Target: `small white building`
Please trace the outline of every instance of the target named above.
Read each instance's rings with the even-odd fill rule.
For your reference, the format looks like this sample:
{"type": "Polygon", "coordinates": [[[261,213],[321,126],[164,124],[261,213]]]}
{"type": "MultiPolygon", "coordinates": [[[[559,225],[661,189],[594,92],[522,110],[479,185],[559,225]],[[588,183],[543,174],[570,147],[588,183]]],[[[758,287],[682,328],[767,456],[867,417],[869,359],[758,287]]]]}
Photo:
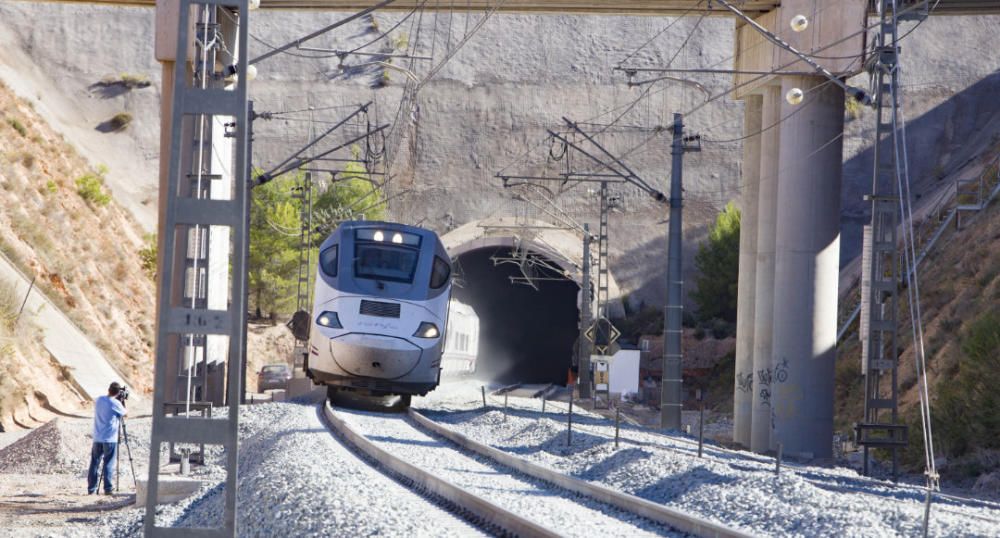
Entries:
{"type": "Polygon", "coordinates": [[[608,389],[612,398],[622,398],[628,394],[637,394],[639,390],[639,376],[640,350],[619,350],[612,357],[592,355],[591,362],[601,359],[608,361],[608,389]]]}

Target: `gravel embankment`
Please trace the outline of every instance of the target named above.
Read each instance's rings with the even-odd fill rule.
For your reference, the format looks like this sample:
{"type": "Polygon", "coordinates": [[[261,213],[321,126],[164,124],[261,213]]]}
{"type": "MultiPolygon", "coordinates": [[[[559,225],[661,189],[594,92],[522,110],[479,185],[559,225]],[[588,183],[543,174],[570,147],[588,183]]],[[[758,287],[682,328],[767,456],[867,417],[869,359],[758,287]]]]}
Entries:
{"type": "MultiPolygon", "coordinates": [[[[89,462],[92,440],[93,419],[77,419],[59,417],[47,423],[0,450],[0,474],[64,474],[85,477],[89,462]]],[[[126,419],[126,430],[129,436],[129,445],[121,444],[119,454],[121,461],[122,479],[131,484],[132,479],[129,463],[129,449],[140,479],[145,475],[149,457],[149,443],[151,418],[126,419]]]]}
{"type": "MultiPolygon", "coordinates": [[[[697,458],[697,442],[687,437],[665,435],[623,424],[620,448],[614,449],[614,421],[574,408],[573,446],[566,446],[566,404],[550,402],[543,416],[538,400],[510,398],[510,416],[505,420],[502,409],[483,410],[477,385],[469,385],[468,390],[449,389],[415,401],[415,406],[427,416],[474,439],[567,474],[617,489],[760,535],[779,536],[920,536],[925,499],[922,489],[862,477],[850,469],[795,465],[783,466],[780,477],[774,477],[774,459],[706,444],[704,459],[697,458]]],[[[1000,536],[1000,504],[988,501],[936,498],[932,509],[931,536],[1000,536]]]]}
{"type": "MultiPolygon", "coordinates": [[[[238,497],[239,513],[238,534],[242,536],[480,536],[481,531],[430,500],[413,492],[371,467],[333,437],[318,415],[317,402],[264,404],[245,407],[241,412],[241,436],[238,497]]],[[[224,502],[222,467],[212,464],[212,482],[191,500],[161,508],[158,523],[179,526],[219,526],[224,502]]],[[[142,510],[134,510],[131,514],[110,516],[107,522],[111,528],[129,535],[140,535],[142,510]]],[[[218,464],[223,454],[218,453],[213,458],[218,464]]]]}
{"type": "Polygon", "coordinates": [[[541,481],[514,472],[487,459],[468,453],[449,442],[424,432],[403,414],[390,414],[338,409],[336,412],[354,428],[387,451],[450,482],[455,485],[567,536],[619,536],[626,537],[663,535],[680,536],[676,531],[633,514],[566,491],[541,481]]]}

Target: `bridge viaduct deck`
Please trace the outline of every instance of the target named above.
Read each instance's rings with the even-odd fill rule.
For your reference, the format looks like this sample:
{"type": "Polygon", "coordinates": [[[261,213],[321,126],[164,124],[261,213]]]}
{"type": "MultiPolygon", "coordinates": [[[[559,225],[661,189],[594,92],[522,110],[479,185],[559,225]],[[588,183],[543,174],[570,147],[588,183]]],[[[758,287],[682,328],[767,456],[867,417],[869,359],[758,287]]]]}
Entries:
{"type": "MultiPolygon", "coordinates": [[[[730,12],[721,6],[706,0],[507,0],[500,5],[499,11],[517,13],[579,13],[631,15],[673,15],[708,12],[713,15],[730,16],[730,12]]],[[[361,10],[377,4],[379,0],[261,0],[261,9],[309,9],[339,11],[361,10]]],[[[1000,0],[940,0],[933,11],[933,15],[969,15],[1000,14],[1000,0]]],[[[468,0],[464,2],[427,2],[425,8],[429,10],[480,10],[491,9],[498,4],[497,0],[468,0]]],[[[749,0],[740,4],[741,10],[752,15],[771,11],[783,5],[781,0],[749,0]]],[[[157,0],[55,0],[71,3],[122,5],[152,7],[156,5],[157,0]]],[[[409,10],[426,3],[422,0],[398,0],[384,10],[409,10]]],[[[871,10],[870,0],[852,0],[857,3],[868,3],[871,10]]],[[[910,3],[905,0],[901,0],[900,4],[910,3]]]]}

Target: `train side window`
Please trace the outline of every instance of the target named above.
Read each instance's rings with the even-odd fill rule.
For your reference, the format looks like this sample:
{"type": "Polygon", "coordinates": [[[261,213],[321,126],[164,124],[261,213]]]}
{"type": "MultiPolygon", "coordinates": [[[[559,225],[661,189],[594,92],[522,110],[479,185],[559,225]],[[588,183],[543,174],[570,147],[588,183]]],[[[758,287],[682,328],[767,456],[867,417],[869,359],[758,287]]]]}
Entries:
{"type": "Polygon", "coordinates": [[[438,289],[442,287],[447,283],[450,276],[451,269],[448,262],[435,255],[430,283],[430,287],[434,289],[438,289]]]}
{"type": "Polygon", "coordinates": [[[338,245],[333,245],[320,254],[320,263],[323,270],[328,276],[336,277],[338,272],[337,270],[338,258],[338,245]]]}

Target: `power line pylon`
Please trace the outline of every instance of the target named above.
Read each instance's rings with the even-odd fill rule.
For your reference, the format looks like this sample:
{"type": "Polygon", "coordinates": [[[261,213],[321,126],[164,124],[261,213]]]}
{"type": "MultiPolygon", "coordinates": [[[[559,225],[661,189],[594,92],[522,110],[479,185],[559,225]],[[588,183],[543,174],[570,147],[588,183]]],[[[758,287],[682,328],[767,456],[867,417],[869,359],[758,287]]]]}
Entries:
{"type": "MultiPolygon", "coordinates": [[[[898,340],[899,304],[898,291],[902,275],[897,229],[901,223],[900,206],[900,171],[903,139],[901,135],[899,121],[898,23],[901,17],[896,0],[878,0],[879,21],[873,56],[869,60],[875,105],[876,134],[873,149],[874,163],[872,189],[868,199],[871,204],[871,223],[864,228],[862,268],[862,291],[860,333],[862,344],[861,356],[865,395],[863,420],[855,425],[857,443],[863,447],[863,473],[869,475],[869,449],[874,448],[891,449],[893,479],[898,476],[899,450],[907,445],[907,427],[898,420],[898,378],[899,344],[898,340]]],[[[910,11],[910,17],[926,16],[925,11],[910,11]]]]}

